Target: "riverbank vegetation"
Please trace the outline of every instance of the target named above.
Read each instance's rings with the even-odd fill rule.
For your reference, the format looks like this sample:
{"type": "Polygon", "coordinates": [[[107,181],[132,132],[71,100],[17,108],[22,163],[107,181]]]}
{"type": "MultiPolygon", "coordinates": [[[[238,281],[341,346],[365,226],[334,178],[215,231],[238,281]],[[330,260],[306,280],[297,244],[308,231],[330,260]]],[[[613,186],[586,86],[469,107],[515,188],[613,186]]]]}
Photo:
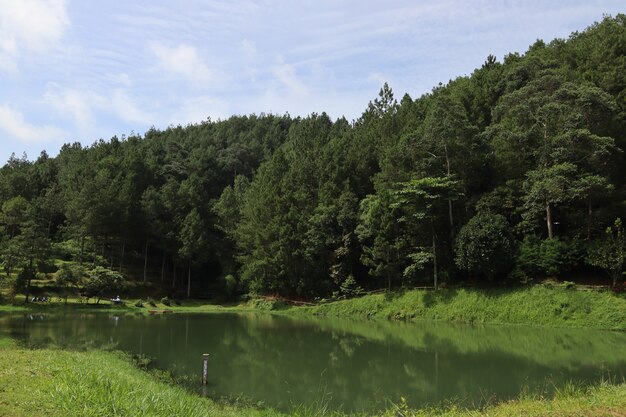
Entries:
{"type": "Polygon", "coordinates": [[[392,291],[366,295],[338,301],[321,300],[317,303],[299,303],[295,305],[288,300],[277,297],[256,298],[245,302],[219,304],[202,300],[142,299],[128,299],[122,304],[114,304],[109,301],[97,305],[94,298],[89,304],[80,298],[64,299],[58,296],[45,303],[30,303],[28,307],[18,300],[14,305],[0,305],[0,312],[23,312],[38,313],[72,311],[77,312],[121,312],[147,314],[151,312],[173,312],[188,313],[264,311],[295,316],[312,316],[343,317],[357,319],[387,319],[407,321],[431,320],[470,324],[513,324],[546,327],[581,328],[626,331],[626,294],[619,294],[606,290],[579,290],[571,283],[562,284],[550,282],[545,284],[513,288],[456,289],[392,291]]]}
{"type": "Polygon", "coordinates": [[[13,156],[0,170],[0,259],[8,299],[17,294],[31,295],[52,286],[67,292],[107,298],[118,295],[144,297],[234,297],[245,293],[272,294],[307,299],[356,294],[381,288],[450,285],[516,285],[551,275],[615,286],[621,283],[626,246],[621,218],[626,211],[626,82],[624,69],[626,18],[623,14],[606,18],[567,39],[534,42],[525,53],[511,53],[499,60],[492,55],[469,76],[458,77],[417,98],[396,96],[386,83],[357,120],[331,119],[323,112],[303,118],[268,114],[241,116],[97,141],[89,146],[66,144],[55,158],[43,153],[35,160],[13,156]]]}
{"type": "MultiPolygon", "coordinates": [[[[341,416],[322,407],[318,409],[295,410],[287,415],[274,410],[219,404],[186,391],[140,369],[126,356],[119,353],[99,351],[62,351],[51,349],[24,349],[8,339],[1,339],[0,347],[0,414],[8,417],[55,416],[151,416],[155,417],[176,415],[195,416],[217,415],[222,416],[341,416]]],[[[617,416],[626,406],[626,384],[604,384],[588,388],[571,385],[557,392],[555,398],[548,399],[537,396],[526,396],[514,401],[488,406],[480,410],[467,410],[455,407],[438,410],[412,411],[401,402],[391,406],[385,416],[504,416],[594,416],[617,416]]]]}
{"type": "Polygon", "coordinates": [[[378,318],[408,320],[437,320],[466,323],[511,324],[556,327],[574,327],[619,330],[626,330],[626,297],[614,294],[610,292],[578,291],[564,287],[542,286],[538,285],[529,288],[517,289],[463,289],[432,291],[412,291],[376,294],[309,307],[298,307],[297,310],[319,315],[345,317],[378,318]]]}

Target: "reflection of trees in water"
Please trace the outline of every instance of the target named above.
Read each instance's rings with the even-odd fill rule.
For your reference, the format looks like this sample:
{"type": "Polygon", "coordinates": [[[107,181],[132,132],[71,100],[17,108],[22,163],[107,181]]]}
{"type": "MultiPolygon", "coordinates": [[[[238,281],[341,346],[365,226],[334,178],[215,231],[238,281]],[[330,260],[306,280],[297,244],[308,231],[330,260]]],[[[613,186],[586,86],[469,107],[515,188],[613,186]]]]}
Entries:
{"type": "Polygon", "coordinates": [[[619,352],[626,341],[626,335],[619,333],[513,327],[473,327],[434,323],[398,323],[295,319],[266,315],[245,314],[177,315],[148,317],[128,315],[117,318],[101,315],[83,315],[51,316],[41,320],[30,320],[22,316],[0,317],[0,325],[25,341],[45,341],[66,347],[77,340],[90,341],[94,344],[119,343],[119,348],[157,358],[157,365],[200,379],[201,354],[210,352],[209,372],[210,384],[206,391],[215,396],[241,396],[277,407],[287,408],[295,404],[325,404],[347,411],[385,409],[387,400],[397,401],[403,395],[413,407],[455,398],[476,403],[492,392],[500,399],[517,396],[522,386],[543,387],[548,376],[556,384],[572,379],[599,379],[601,367],[624,373],[626,364],[619,352]]]}

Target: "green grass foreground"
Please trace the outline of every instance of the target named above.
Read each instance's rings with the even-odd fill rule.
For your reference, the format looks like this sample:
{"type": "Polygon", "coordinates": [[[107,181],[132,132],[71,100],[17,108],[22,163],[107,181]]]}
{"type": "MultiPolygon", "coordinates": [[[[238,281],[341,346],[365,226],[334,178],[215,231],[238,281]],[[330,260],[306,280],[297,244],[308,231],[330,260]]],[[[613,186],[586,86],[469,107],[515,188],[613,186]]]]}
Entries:
{"type": "MultiPolygon", "coordinates": [[[[204,416],[286,416],[280,412],[269,409],[258,409],[218,404],[161,381],[149,373],[138,369],[125,355],[113,352],[95,351],[80,352],[49,349],[31,350],[20,347],[7,338],[0,341],[0,415],[10,417],[56,416],[78,417],[115,416],[183,416],[187,417],[204,416]]],[[[453,407],[445,410],[411,411],[401,403],[382,414],[386,417],[399,416],[452,416],[465,417],[494,416],[624,416],[626,408],[626,384],[616,385],[602,384],[596,387],[588,388],[570,387],[559,392],[555,399],[525,398],[488,407],[482,410],[465,410],[453,407]]],[[[290,415],[299,416],[338,415],[324,409],[315,410],[304,409],[295,411],[290,415]]]]}
{"type": "Polygon", "coordinates": [[[436,291],[415,290],[377,294],[310,307],[297,307],[291,311],[328,316],[395,319],[408,320],[435,320],[468,323],[514,324],[554,327],[572,327],[617,330],[626,330],[626,295],[613,293],[608,291],[579,291],[558,287],[552,288],[537,285],[516,289],[444,289],[436,291]]]}

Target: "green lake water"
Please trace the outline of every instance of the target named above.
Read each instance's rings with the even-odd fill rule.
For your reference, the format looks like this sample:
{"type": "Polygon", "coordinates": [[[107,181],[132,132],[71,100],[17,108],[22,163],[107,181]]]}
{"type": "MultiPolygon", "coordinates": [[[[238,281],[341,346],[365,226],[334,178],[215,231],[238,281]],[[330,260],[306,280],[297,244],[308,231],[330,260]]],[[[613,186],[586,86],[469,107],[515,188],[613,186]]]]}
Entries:
{"type": "Polygon", "coordinates": [[[478,407],[486,402],[517,397],[522,391],[550,393],[570,381],[584,384],[595,383],[608,378],[621,382],[626,376],[626,333],[513,326],[474,326],[427,322],[414,323],[297,318],[260,314],[177,314],[157,316],[103,314],[27,314],[0,315],[0,336],[8,336],[32,346],[58,345],[62,347],[105,346],[155,358],[155,366],[199,383],[193,387],[201,394],[216,398],[241,399],[251,404],[261,404],[285,410],[300,406],[335,409],[350,412],[360,411],[373,412],[387,408],[403,396],[411,407],[417,408],[443,404],[452,401],[471,407],[478,407]],[[209,386],[200,387],[203,353],[209,353],[209,386]]]}

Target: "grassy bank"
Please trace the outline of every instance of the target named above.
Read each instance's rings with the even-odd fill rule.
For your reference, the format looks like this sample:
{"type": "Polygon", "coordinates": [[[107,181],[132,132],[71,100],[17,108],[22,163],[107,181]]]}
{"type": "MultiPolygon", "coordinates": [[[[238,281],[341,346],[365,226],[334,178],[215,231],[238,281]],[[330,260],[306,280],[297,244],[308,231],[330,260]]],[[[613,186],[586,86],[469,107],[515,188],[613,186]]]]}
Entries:
{"type": "Polygon", "coordinates": [[[217,305],[207,301],[185,300],[178,304],[166,305],[159,301],[151,305],[144,301],[143,307],[136,307],[134,299],[126,300],[125,305],[114,305],[106,300],[97,305],[80,303],[78,299],[69,298],[67,305],[59,301],[42,304],[34,303],[25,304],[17,298],[15,304],[0,304],[0,312],[19,312],[28,311],[47,312],[71,310],[90,311],[121,311],[137,313],[147,313],[151,310],[170,310],[175,312],[196,313],[228,311],[269,311],[292,315],[305,315],[406,320],[434,320],[461,323],[514,324],[553,327],[568,327],[619,330],[626,331],[626,293],[618,294],[608,291],[578,291],[573,289],[535,285],[530,287],[491,289],[443,289],[436,291],[417,290],[388,292],[311,306],[290,307],[278,300],[257,299],[243,304],[217,305]]]}
{"type": "Polygon", "coordinates": [[[311,307],[300,307],[292,310],[303,313],[331,316],[360,317],[410,320],[439,320],[452,322],[506,324],[521,324],[556,327],[573,327],[618,330],[626,330],[626,298],[624,294],[619,295],[606,291],[579,291],[562,288],[549,288],[539,285],[517,289],[450,289],[435,291],[426,291],[418,290],[370,295],[353,299],[334,302],[311,307]]]}
{"type": "MultiPolygon", "coordinates": [[[[258,410],[253,408],[222,405],[190,393],[181,388],[162,382],[150,374],[137,368],[124,355],[113,352],[92,351],[82,352],[51,350],[29,350],[17,346],[9,339],[0,340],[0,415],[15,417],[48,416],[152,416],[156,417],[163,416],[281,416],[286,415],[270,409],[258,410]]],[[[571,387],[558,393],[555,399],[527,398],[488,407],[482,410],[474,411],[452,408],[444,410],[410,411],[400,404],[383,414],[387,417],[396,416],[457,416],[462,417],[495,416],[623,416],[626,408],[626,384],[618,385],[603,384],[592,388],[579,388],[571,387]]],[[[335,415],[328,410],[295,410],[291,416],[335,415]]]]}
{"type": "Polygon", "coordinates": [[[164,383],[147,373],[138,369],[121,354],[101,351],[73,352],[57,350],[29,350],[20,348],[5,339],[0,345],[0,416],[82,416],[199,416],[279,416],[280,414],[272,410],[241,409],[230,406],[219,405],[210,400],[194,395],[181,388],[164,383]]]}

